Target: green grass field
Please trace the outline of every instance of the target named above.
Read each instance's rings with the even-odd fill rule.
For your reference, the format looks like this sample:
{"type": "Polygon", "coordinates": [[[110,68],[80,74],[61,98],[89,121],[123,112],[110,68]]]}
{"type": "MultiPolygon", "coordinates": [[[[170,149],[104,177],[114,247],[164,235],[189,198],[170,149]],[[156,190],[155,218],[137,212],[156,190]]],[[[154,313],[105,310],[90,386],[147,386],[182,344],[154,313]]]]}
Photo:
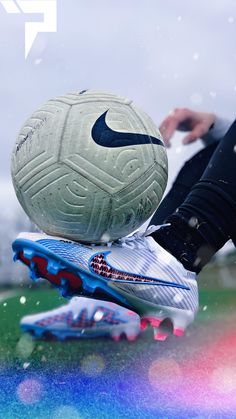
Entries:
{"type": "MultiPolygon", "coordinates": [[[[134,351],[147,350],[152,340],[152,331],[148,330],[134,343],[129,343],[125,340],[118,343],[118,345],[108,338],[104,338],[94,339],[89,339],[71,340],[64,342],[60,342],[32,339],[22,334],[19,325],[20,320],[24,315],[36,313],[52,309],[66,303],[65,299],[59,296],[56,290],[44,286],[36,289],[22,288],[16,288],[10,291],[14,294],[10,298],[5,290],[2,293],[2,299],[0,303],[0,334],[1,338],[0,349],[0,359],[5,362],[10,363],[20,363],[25,360],[36,363],[41,363],[47,361],[47,365],[61,365],[65,362],[70,364],[76,362],[87,353],[96,345],[96,351],[104,351],[104,341],[106,344],[106,350],[114,353],[114,348],[119,348],[116,352],[116,367],[124,361],[119,360],[119,349],[122,353],[125,347],[126,356],[134,351]],[[33,348],[31,350],[19,351],[19,345],[25,345],[33,348]],[[25,304],[20,302],[23,295],[25,298],[25,304]],[[6,294],[6,300],[3,298],[6,294]]],[[[194,327],[201,327],[202,323],[206,324],[220,320],[227,316],[230,311],[234,312],[236,308],[236,290],[204,289],[200,291],[200,309],[194,327]]]]}

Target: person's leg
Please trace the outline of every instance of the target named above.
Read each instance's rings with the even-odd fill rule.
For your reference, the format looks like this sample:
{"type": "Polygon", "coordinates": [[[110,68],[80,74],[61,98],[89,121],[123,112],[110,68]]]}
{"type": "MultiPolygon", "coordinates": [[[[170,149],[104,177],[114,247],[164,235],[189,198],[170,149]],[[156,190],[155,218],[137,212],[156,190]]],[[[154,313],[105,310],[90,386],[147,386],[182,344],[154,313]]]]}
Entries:
{"type": "Polygon", "coordinates": [[[13,243],[14,259],[19,259],[31,269],[32,276],[39,275],[47,279],[59,289],[63,296],[82,295],[115,302],[138,313],[141,317],[143,329],[148,322],[154,328],[154,338],[162,341],[167,338],[166,330],[172,322],[169,332],[182,337],[187,326],[193,321],[198,309],[197,273],[207,260],[202,260],[201,251],[206,248],[213,253],[227,241],[229,237],[236,237],[236,195],[235,180],[236,156],[234,152],[236,141],[236,122],[215,151],[202,177],[193,188],[185,201],[174,214],[166,219],[172,224],[154,233],[155,226],[143,233],[136,233],[112,243],[109,249],[105,246],[89,246],[46,235],[22,233],[13,243]]]}
{"type": "Polygon", "coordinates": [[[216,142],[196,153],[191,159],[186,162],[178,174],[169,193],[165,197],[161,203],[157,210],[153,216],[150,223],[152,225],[157,225],[162,224],[164,220],[174,212],[184,201],[194,185],[198,182],[205,170],[212,156],[218,145],[218,142],[216,142]]]}
{"type": "Polygon", "coordinates": [[[236,242],[236,120],[216,149],[203,175],[193,188],[183,204],[170,216],[164,221],[171,226],[164,227],[152,234],[155,240],[181,262],[185,268],[198,273],[202,268],[210,259],[213,254],[218,250],[231,238],[236,242]]]}

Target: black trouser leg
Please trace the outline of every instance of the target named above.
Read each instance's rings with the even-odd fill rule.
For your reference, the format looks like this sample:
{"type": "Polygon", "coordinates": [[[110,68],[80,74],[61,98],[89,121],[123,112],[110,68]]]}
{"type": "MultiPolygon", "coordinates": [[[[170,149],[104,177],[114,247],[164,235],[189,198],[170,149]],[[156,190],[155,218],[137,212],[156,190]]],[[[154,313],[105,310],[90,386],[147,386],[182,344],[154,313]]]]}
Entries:
{"type": "Polygon", "coordinates": [[[192,188],[182,205],[180,205],[176,212],[169,216],[165,221],[171,224],[169,227],[164,227],[155,233],[153,233],[153,237],[167,250],[171,253],[188,269],[197,272],[206,264],[214,253],[218,250],[231,238],[236,242],[236,123],[235,121],[225,136],[219,143],[210,160],[208,165],[201,178],[192,188]]]}
{"type": "Polygon", "coordinates": [[[184,201],[194,185],[198,182],[205,170],[214,152],[218,145],[218,142],[215,142],[200,151],[196,154],[189,160],[186,162],[178,174],[169,193],[165,197],[161,203],[157,210],[153,216],[150,224],[155,225],[163,224],[164,220],[174,212],[184,201]]]}

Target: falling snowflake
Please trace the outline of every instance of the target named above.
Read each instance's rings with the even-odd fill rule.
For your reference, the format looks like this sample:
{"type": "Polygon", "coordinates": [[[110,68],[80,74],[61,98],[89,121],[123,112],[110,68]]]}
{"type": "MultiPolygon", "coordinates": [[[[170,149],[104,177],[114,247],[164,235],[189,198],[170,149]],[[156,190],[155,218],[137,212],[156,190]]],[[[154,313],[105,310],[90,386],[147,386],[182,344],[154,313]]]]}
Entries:
{"type": "Polygon", "coordinates": [[[176,303],[180,303],[183,299],[184,298],[183,295],[176,293],[173,298],[174,302],[176,303]]]}
{"type": "Polygon", "coordinates": [[[175,149],[176,154],[180,154],[182,151],[182,146],[181,148],[180,146],[175,149]]]}
{"type": "Polygon", "coordinates": [[[20,298],[20,302],[21,304],[25,304],[26,302],[26,297],[25,296],[21,296],[20,298]]]}
{"type": "Polygon", "coordinates": [[[199,59],[200,55],[198,52],[195,52],[193,55],[193,60],[197,61],[199,59]]]}
{"type": "Polygon", "coordinates": [[[23,365],[23,369],[27,369],[30,365],[30,363],[29,362],[25,362],[23,365]]]}
{"type": "Polygon", "coordinates": [[[97,310],[94,315],[94,319],[96,322],[101,321],[104,315],[104,312],[101,310],[97,310]]]}
{"type": "Polygon", "coordinates": [[[216,96],[216,92],[212,91],[210,91],[209,94],[212,98],[215,98],[216,96]]]}
{"type": "Polygon", "coordinates": [[[203,100],[202,96],[198,93],[193,93],[190,97],[190,102],[194,105],[199,105],[201,104],[203,100]]]}
{"type": "Polygon", "coordinates": [[[42,58],[37,58],[39,59],[35,59],[34,64],[37,66],[43,61],[42,58]]]}

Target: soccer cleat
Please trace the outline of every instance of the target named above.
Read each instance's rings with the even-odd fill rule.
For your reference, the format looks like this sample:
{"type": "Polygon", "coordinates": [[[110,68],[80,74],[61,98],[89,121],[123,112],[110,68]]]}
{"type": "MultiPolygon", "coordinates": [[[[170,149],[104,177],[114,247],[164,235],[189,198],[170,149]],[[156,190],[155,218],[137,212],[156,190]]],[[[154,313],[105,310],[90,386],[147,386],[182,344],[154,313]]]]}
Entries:
{"type": "Polygon", "coordinates": [[[126,337],[128,341],[132,341],[136,340],[140,332],[140,319],[137,314],[113,303],[99,301],[82,297],[73,297],[68,304],[53,310],[33,315],[29,315],[22,318],[20,324],[22,331],[27,332],[38,338],[55,338],[59,340],[64,340],[67,338],[92,338],[106,336],[110,336],[113,340],[118,341],[122,336],[126,337]]]}
{"type": "Polygon", "coordinates": [[[53,284],[66,296],[81,295],[114,302],[138,313],[141,318],[141,327],[143,331],[149,324],[154,330],[154,339],[164,341],[171,332],[176,336],[182,336],[187,326],[193,321],[198,308],[198,291],[195,273],[186,270],[180,262],[157,243],[149,234],[158,227],[151,227],[143,234],[138,233],[120,240],[108,246],[85,245],[65,239],[36,233],[21,233],[13,244],[14,258],[20,260],[31,268],[32,261],[34,264],[34,276],[39,276],[47,279],[53,284]]]}

